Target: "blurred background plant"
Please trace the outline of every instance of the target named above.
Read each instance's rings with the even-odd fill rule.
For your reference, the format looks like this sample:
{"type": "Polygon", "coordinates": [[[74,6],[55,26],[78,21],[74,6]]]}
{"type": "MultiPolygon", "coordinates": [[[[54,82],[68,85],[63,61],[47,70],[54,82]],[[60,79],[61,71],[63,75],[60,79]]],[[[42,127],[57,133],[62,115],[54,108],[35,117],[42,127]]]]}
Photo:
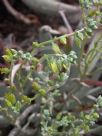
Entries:
{"type": "MultiPolygon", "coordinates": [[[[95,134],[101,136],[100,131],[102,128],[96,121],[102,119],[101,107],[102,105],[102,100],[101,96],[97,99],[98,96],[102,94],[102,57],[102,23],[102,15],[101,10],[102,2],[98,0],[93,1],[85,0],[80,0],[80,2],[82,13],[82,18],[80,22],[79,29],[73,32],[71,28],[69,33],[62,35],[48,27],[41,28],[39,32],[39,42],[33,42],[32,47],[29,52],[25,52],[21,50],[9,49],[5,49],[5,54],[3,57],[7,64],[7,67],[1,67],[0,70],[2,74],[5,74],[5,85],[1,85],[1,91],[4,90],[0,94],[0,107],[1,113],[0,122],[5,129],[11,123],[11,127],[15,126],[10,133],[9,136],[23,135],[30,136],[36,135],[51,136],[58,135],[75,136],[79,136],[84,135],[87,133],[91,134],[95,134]],[[58,37],[53,37],[54,34],[58,37]]],[[[64,13],[61,13],[62,18],[67,28],[70,28],[70,24],[66,21],[66,16],[64,16],[64,13]]],[[[2,134],[2,130],[1,128],[1,136],[2,134]]]]}

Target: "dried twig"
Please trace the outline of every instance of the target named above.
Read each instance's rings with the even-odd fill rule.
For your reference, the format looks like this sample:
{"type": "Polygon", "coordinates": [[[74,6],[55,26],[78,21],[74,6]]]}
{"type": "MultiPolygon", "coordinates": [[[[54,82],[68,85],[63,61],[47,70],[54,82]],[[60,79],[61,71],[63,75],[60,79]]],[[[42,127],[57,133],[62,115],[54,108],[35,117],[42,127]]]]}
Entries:
{"type": "Polygon", "coordinates": [[[62,2],[59,0],[22,0],[22,2],[37,13],[45,14],[49,16],[57,16],[57,17],[59,16],[59,12],[60,10],[64,10],[68,19],[70,22],[75,24],[79,22],[81,18],[81,10],[79,6],[72,6],[62,2]]]}
{"type": "Polygon", "coordinates": [[[3,3],[10,14],[11,14],[17,19],[22,21],[27,24],[33,24],[34,22],[34,20],[31,20],[24,15],[13,8],[8,1],[9,0],[2,0],[3,2],[3,3]]]}
{"type": "MultiPolygon", "coordinates": [[[[25,136],[32,135],[30,136],[34,135],[37,130],[37,128],[34,129],[33,127],[33,129],[28,127],[29,123],[25,123],[26,120],[30,118],[31,118],[32,114],[33,116],[34,112],[39,112],[40,108],[40,105],[39,104],[36,104],[32,105],[25,109],[23,113],[19,116],[15,123],[15,125],[14,129],[12,129],[8,136],[19,136],[17,135],[22,136],[27,135],[25,136]],[[29,115],[30,117],[28,117],[29,115]],[[26,125],[23,125],[24,124],[26,125]]],[[[35,117],[37,117],[36,115],[35,117]]]]}
{"type": "MultiPolygon", "coordinates": [[[[71,26],[63,10],[60,10],[59,12],[62,18],[67,29],[68,34],[72,33],[73,31],[71,26]]],[[[73,41],[74,42],[72,35],[70,38],[69,36],[69,42],[72,48],[73,45],[73,41]]]]}
{"type": "Polygon", "coordinates": [[[30,116],[28,115],[34,112],[35,110],[36,112],[39,111],[40,107],[40,105],[39,104],[35,104],[28,107],[28,108],[24,110],[24,111],[18,118],[15,123],[15,124],[17,127],[21,127],[21,125],[25,120],[26,119],[28,118],[26,117],[30,116]]]}
{"type": "Polygon", "coordinates": [[[67,29],[68,33],[72,33],[73,31],[71,26],[64,12],[64,10],[60,10],[59,12],[62,18],[65,25],[67,29]]]}

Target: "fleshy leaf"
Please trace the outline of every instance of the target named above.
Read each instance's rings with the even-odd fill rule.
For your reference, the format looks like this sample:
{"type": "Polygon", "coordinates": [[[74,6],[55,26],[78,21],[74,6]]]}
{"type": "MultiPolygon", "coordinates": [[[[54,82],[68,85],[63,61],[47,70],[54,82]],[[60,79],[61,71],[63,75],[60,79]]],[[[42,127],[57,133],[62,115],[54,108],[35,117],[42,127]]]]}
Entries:
{"type": "Polygon", "coordinates": [[[59,45],[53,44],[52,47],[55,53],[57,53],[61,54],[61,51],[59,47],[57,46],[59,45]]]}
{"type": "Polygon", "coordinates": [[[66,37],[62,37],[61,36],[60,41],[62,44],[67,44],[67,40],[66,37]]]}
{"type": "Polygon", "coordinates": [[[6,93],[5,98],[7,101],[7,103],[11,103],[12,105],[15,104],[16,100],[15,95],[11,93],[6,93]]]}

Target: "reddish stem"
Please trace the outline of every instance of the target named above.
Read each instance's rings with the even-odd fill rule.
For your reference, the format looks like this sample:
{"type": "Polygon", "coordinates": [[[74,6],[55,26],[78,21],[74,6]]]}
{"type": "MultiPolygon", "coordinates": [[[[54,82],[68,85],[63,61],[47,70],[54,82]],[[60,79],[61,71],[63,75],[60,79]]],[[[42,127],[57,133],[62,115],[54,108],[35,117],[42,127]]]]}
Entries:
{"type": "Polygon", "coordinates": [[[102,86],[102,81],[98,81],[89,79],[85,80],[83,82],[91,86],[102,86]]]}

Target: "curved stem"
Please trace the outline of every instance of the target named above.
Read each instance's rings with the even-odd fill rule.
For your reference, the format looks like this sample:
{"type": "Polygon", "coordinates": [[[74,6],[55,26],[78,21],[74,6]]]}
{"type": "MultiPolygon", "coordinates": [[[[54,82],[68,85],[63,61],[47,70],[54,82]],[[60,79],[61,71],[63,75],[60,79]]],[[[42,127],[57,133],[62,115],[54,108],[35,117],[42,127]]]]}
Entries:
{"type": "MultiPolygon", "coordinates": [[[[73,33],[63,35],[50,40],[40,43],[39,42],[39,47],[43,46],[55,41],[59,40],[64,37],[68,37],[73,36],[76,32],[71,32],[73,33]]],[[[81,29],[77,31],[78,32],[83,32],[84,30],[84,28],[81,29]]]]}

